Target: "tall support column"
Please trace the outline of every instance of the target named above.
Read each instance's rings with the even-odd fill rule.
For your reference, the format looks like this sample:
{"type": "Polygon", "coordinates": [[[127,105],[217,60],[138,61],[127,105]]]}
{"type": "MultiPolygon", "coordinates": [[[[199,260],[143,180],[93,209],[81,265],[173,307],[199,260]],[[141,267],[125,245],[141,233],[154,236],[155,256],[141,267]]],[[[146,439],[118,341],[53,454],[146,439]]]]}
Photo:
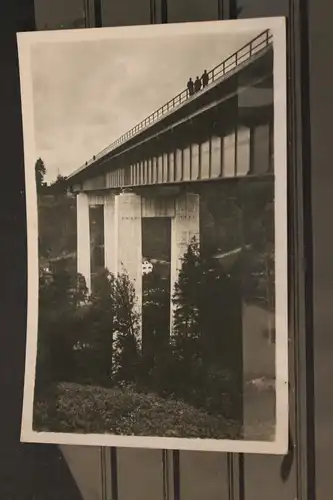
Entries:
{"type": "Polygon", "coordinates": [[[116,228],[115,209],[115,195],[111,194],[107,194],[104,199],[104,239],[105,267],[112,273],[117,273],[117,268],[116,260],[117,248],[116,228]]]}
{"type": "Polygon", "coordinates": [[[138,309],[141,313],[142,297],[142,215],[141,196],[131,193],[121,193],[115,197],[115,224],[116,258],[115,260],[118,273],[125,269],[130,279],[134,286],[137,298],[138,309]]]}
{"type": "Polygon", "coordinates": [[[174,286],[178,278],[179,272],[182,266],[182,259],[188,248],[188,247],[194,237],[199,244],[200,240],[199,212],[200,214],[200,198],[198,194],[192,193],[186,193],[175,200],[175,215],[172,220],[171,237],[171,308],[170,321],[171,329],[170,333],[172,333],[173,317],[173,309],[172,297],[174,290],[174,286]]]}
{"type": "Polygon", "coordinates": [[[89,199],[86,193],[81,192],[77,196],[77,272],[83,275],[86,281],[86,285],[89,291],[91,290],[91,275],[90,252],[90,237],[89,214],[89,199]]]}

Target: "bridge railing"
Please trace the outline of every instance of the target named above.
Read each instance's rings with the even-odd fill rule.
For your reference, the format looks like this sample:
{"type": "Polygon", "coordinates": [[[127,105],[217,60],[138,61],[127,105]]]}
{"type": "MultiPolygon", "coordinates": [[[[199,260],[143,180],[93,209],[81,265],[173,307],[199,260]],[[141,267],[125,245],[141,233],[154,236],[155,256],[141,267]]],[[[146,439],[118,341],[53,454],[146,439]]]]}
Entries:
{"type": "MultiPolygon", "coordinates": [[[[257,36],[208,72],[208,86],[227,74],[244,62],[262,51],[271,43],[272,37],[270,30],[266,30],[257,36]]],[[[185,89],[177,95],[151,114],[146,118],[101,151],[87,162],[80,170],[91,164],[116,148],[156,121],[160,118],[192,97],[189,93],[188,89],[185,89]]],[[[202,90],[194,93],[195,95],[202,90]]]]}

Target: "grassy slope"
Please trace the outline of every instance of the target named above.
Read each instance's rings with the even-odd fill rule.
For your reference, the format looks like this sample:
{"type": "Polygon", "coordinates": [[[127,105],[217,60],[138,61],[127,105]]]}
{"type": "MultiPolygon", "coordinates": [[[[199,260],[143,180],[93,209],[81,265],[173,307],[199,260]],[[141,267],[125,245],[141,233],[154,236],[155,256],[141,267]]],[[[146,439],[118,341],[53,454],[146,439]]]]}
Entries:
{"type": "Polygon", "coordinates": [[[44,402],[37,402],[35,409],[35,429],[39,431],[90,433],[104,433],[130,435],[200,438],[232,438],[236,431],[236,426],[221,416],[214,416],[180,401],[163,399],[154,394],[148,394],[140,393],[128,388],[123,389],[115,388],[110,389],[90,386],[83,386],[71,383],[58,384],[57,391],[57,397],[51,405],[44,402]]]}

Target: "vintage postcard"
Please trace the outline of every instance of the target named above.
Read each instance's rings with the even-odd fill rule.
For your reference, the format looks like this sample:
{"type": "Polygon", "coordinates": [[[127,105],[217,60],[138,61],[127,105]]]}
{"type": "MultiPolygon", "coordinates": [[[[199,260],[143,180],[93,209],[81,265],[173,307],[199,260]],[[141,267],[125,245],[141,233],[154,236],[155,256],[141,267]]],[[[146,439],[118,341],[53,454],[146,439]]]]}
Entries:
{"type": "Polygon", "coordinates": [[[21,440],[27,442],[253,453],[285,454],[288,444],[288,365],[286,55],[285,22],[283,18],[262,19],[25,33],[18,34],[25,160],[28,237],[28,317],[24,396],[21,440]]]}

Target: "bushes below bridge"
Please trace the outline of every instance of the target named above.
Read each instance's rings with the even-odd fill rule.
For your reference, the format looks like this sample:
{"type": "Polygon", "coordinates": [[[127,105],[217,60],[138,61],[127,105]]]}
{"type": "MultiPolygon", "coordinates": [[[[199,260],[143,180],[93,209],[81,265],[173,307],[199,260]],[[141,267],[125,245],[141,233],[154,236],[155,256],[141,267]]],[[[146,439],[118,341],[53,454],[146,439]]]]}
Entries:
{"type": "MultiPolygon", "coordinates": [[[[78,422],[71,415],[74,407],[65,402],[72,390],[64,392],[63,383],[76,383],[83,387],[74,389],[81,395],[97,386],[109,391],[112,400],[118,395],[123,402],[128,391],[136,402],[140,394],[154,394],[160,402],[166,405],[166,409],[176,401],[191,413],[203,411],[206,418],[212,418],[211,423],[220,421],[221,415],[231,422],[241,422],[242,408],[242,345],[239,303],[237,294],[229,280],[212,262],[200,256],[194,241],[186,253],[173,298],[174,308],[173,331],[170,337],[170,293],[162,289],[157,278],[143,302],[143,322],[141,339],[141,326],[137,312],[134,288],[125,272],[117,277],[105,270],[94,279],[93,292],[89,297],[82,277],[72,276],[61,269],[40,277],[40,304],[37,367],[35,393],[37,410],[35,425],[43,426],[43,420],[50,422],[54,400],[53,388],[58,385],[62,389],[63,415],[68,411],[68,426],[78,422]],[[45,406],[49,400],[49,409],[45,406]]],[[[72,396],[81,409],[80,397],[75,397],[76,391],[72,396]]],[[[169,418],[176,418],[177,409],[169,418]]],[[[61,417],[57,409],[57,420],[61,417]]]]}
{"type": "Polygon", "coordinates": [[[106,388],[69,383],[59,383],[49,392],[48,399],[40,399],[34,407],[34,426],[39,431],[90,433],[108,433],[120,435],[153,436],[199,438],[234,438],[238,426],[233,422],[220,415],[212,415],[205,410],[196,408],[182,401],[163,398],[153,393],[143,392],[138,392],[135,387],[125,385],[121,387],[106,388]]]}

